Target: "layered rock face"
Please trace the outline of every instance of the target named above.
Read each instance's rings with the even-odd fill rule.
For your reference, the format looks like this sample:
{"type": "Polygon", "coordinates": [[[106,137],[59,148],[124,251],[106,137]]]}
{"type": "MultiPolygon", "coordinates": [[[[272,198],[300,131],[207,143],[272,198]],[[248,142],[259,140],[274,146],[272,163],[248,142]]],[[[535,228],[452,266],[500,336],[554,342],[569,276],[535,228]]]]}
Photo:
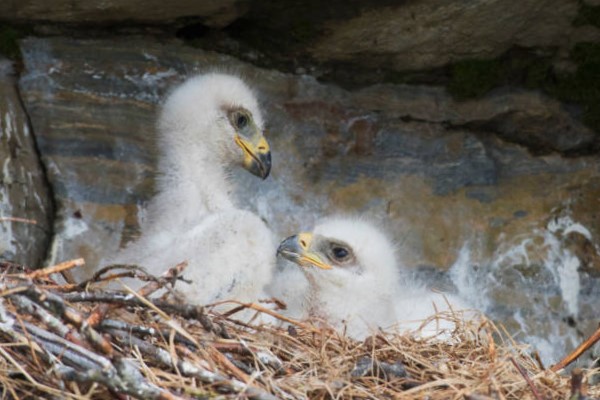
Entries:
{"type": "MultiPolygon", "coordinates": [[[[64,232],[80,232],[57,247],[59,259],[79,248],[77,236],[89,245],[100,232],[88,236],[89,223],[113,236],[98,241],[108,248],[124,244],[130,232],[135,232],[138,206],[151,197],[155,164],[154,125],[158,103],[167,89],[188,75],[221,68],[242,74],[260,91],[269,121],[269,135],[275,154],[274,177],[263,183],[236,173],[243,188],[256,191],[253,207],[260,210],[281,236],[321,215],[336,212],[368,213],[385,220],[403,244],[404,261],[410,266],[450,267],[464,242],[477,237],[486,243],[482,256],[488,257],[502,235],[523,233],[559,214],[567,205],[574,218],[597,230],[588,202],[598,193],[597,156],[566,158],[554,153],[541,157],[531,155],[526,147],[512,142],[532,142],[562,151],[594,143],[595,134],[575,119],[557,102],[536,92],[504,90],[475,101],[456,102],[440,88],[402,85],[379,85],[349,92],[332,85],[321,85],[308,76],[284,74],[257,68],[229,57],[186,47],[176,41],[158,45],[134,38],[123,42],[61,39],[29,39],[22,43],[26,72],[19,83],[55,193],[64,232]]],[[[94,245],[84,251],[93,265],[100,248],[94,245]]]]}

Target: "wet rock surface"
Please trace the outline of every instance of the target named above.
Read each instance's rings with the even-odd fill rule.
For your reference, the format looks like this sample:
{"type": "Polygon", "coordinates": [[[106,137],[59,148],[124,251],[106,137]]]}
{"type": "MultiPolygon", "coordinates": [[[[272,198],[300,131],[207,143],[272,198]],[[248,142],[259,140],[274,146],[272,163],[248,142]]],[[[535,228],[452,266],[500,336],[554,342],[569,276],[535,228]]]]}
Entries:
{"type": "Polygon", "coordinates": [[[0,176],[0,259],[11,260],[34,268],[42,265],[53,229],[53,205],[51,195],[35,146],[35,140],[30,128],[27,115],[23,109],[17,89],[17,78],[9,61],[0,57],[0,158],[2,165],[2,172],[0,176]]]}

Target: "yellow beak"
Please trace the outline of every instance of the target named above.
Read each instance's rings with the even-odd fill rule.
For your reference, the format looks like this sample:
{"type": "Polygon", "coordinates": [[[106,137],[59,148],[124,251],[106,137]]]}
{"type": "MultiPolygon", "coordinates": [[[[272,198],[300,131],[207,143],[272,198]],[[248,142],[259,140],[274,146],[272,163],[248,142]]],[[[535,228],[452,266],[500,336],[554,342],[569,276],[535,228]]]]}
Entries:
{"type": "Polygon", "coordinates": [[[244,154],[244,158],[242,164],[244,168],[253,174],[264,179],[268,178],[271,168],[271,158],[270,147],[267,141],[261,132],[257,132],[251,139],[247,139],[243,138],[238,134],[235,135],[235,142],[242,150],[244,154]]]}

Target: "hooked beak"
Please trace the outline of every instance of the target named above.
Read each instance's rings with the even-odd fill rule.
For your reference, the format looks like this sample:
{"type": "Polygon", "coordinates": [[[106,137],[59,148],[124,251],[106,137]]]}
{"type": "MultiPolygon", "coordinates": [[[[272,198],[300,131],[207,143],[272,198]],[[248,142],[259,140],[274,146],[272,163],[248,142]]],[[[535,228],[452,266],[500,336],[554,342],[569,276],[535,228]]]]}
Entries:
{"type": "Polygon", "coordinates": [[[244,154],[244,158],[242,164],[244,168],[253,174],[263,179],[267,178],[271,169],[271,159],[270,146],[262,133],[257,131],[250,139],[243,138],[238,134],[235,135],[235,142],[242,150],[244,154]]]}
{"type": "Polygon", "coordinates": [[[288,237],[280,243],[276,254],[303,267],[314,266],[325,270],[333,268],[332,266],[323,261],[319,255],[309,250],[313,239],[314,235],[310,233],[300,233],[300,234],[288,237]]]}

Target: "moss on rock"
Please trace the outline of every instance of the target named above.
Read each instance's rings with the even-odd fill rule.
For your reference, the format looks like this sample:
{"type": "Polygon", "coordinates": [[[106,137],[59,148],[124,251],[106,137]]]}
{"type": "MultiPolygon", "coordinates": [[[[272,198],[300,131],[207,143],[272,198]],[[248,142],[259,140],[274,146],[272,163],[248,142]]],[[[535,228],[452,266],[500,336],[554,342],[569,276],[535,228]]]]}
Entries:
{"type": "Polygon", "coordinates": [[[463,60],[456,63],[451,66],[451,79],[447,87],[450,93],[458,99],[464,99],[482,96],[496,86],[497,86],[502,76],[501,65],[499,60],[486,60],[473,59],[469,60],[463,60]]]}
{"type": "Polygon", "coordinates": [[[582,118],[584,123],[597,132],[600,132],[600,43],[578,43],[573,49],[571,53],[571,59],[577,64],[577,68],[575,72],[561,75],[557,77],[556,83],[547,87],[548,91],[562,101],[570,102],[578,104],[582,110],[582,118]]]}
{"type": "Polygon", "coordinates": [[[11,59],[20,59],[20,49],[18,44],[19,34],[17,30],[8,25],[0,23],[0,54],[11,59]]]}
{"type": "Polygon", "coordinates": [[[495,88],[503,86],[521,87],[533,90],[539,90],[563,102],[574,104],[580,107],[583,123],[600,134],[600,43],[577,43],[570,54],[570,60],[576,67],[575,72],[556,72],[553,64],[557,49],[549,49],[545,51],[538,49],[513,49],[497,59],[487,60],[462,60],[450,66],[447,87],[448,91],[457,99],[461,100],[480,97],[495,88]]]}
{"type": "Polygon", "coordinates": [[[580,6],[578,14],[573,23],[574,26],[592,25],[600,28],[600,6],[594,6],[590,5],[580,2],[580,6]]]}

